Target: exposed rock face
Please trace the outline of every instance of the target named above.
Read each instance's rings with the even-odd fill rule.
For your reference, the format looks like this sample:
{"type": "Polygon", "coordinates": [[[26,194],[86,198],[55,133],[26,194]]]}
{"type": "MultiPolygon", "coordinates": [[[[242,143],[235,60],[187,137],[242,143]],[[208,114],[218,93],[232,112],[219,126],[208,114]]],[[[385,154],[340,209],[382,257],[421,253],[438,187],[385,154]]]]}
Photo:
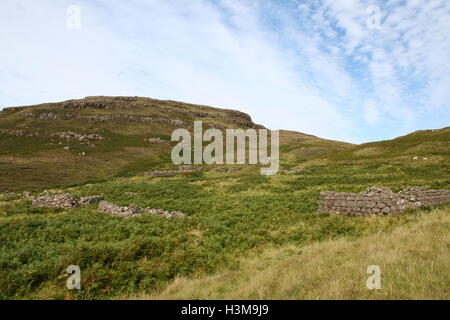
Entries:
{"type": "Polygon", "coordinates": [[[56,136],[62,139],[74,139],[79,140],[81,141],[86,139],[89,140],[103,140],[103,137],[97,134],[81,134],[69,131],[70,132],[64,132],[52,133],[51,136],[56,136]]]}
{"type": "Polygon", "coordinates": [[[70,209],[80,207],[80,200],[73,195],[69,194],[61,194],[59,195],[51,195],[35,197],[32,198],[32,206],[37,207],[46,207],[57,208],[70,209]]]}
{"type": "Polygon", "coordinates": [[[127,217],[138,216],[144,214],[157,214],[162,215],[167,218],[176,217],[184,217],[185,215],[184,213],[177,211],[170,212],[160,209],[146,208],[142,208],[138,206],[133,204],[129,206],[118,206],[113,204],[106,201],[102,201],[99,203],[98,210],[101,212],[114,216],[127,217]]]}
{"type": "Polygon", "coordinates": [[[419,203],[422,205],[430,206],[443,204],[450,203],[450,190],[426,190],[422,187],[414,187],[412,188],[408,188],[401,191],[398,195],[406,202],[404,203],[413,202],[419,203]]]}
{"type": "Polygon", "coordinates": [[[147,138],[143,140],[151,143],[166,143],[167,141],[160,139],[162,138],[156,137],[158,138],[147,138]]]}
{"type": "Polygon", "coordinates": [[[37,132],[27,132],[23,130],[9,130],[11,131],[7,131],[6,133],[13,136],[19,136],[32,137],[39,136],[39,133],[37,132]]]}
{"type": "Polygon", "coordinates": [[[345,215],[357,216],[368,215],[389,215],[398,213],[408,209],[412,209],[427,205],[429,206],[450,203],[450,190],[425,190],[421,187],[407,188],[397,194],[392,192],[391,189],[384,187],[371,187],[366,190],[366,193],[345,193],[326,191],[320,193],[319,208],[318,210],[328,212],[345,215]]]}
{"type": "Polygon", "coordinates": [[[171,119],[165,118],[135,115],[121,114],[95,114],[91,115],[72,113],[39,112],[30,112],[26,113],[22,113],[21,116],[26,117],[36,118],[44,120],[69,120],[73,119],[80,120],[85,120],[95,122],[124,121],[144,123],[151,122],[158,122],[171,125],[178,126],[186,126],[188,122],[178,119],[171,119]]]}

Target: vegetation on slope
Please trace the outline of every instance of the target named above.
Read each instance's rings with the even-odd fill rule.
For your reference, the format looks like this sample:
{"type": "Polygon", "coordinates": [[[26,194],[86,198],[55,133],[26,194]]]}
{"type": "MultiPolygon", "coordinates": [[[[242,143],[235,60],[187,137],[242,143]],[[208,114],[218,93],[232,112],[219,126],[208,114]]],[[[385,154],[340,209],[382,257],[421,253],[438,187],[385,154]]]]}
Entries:
{"type": "MultiPolygon", "coordinates": [[[[421,132],[399,138],[402,150],[397,152],[396,142],[388,141],[356,146],[293,132],[281,131],[282,169],[305,168],[301,173],[262,176],[256,166],[243,166],[241,171],[230,173],[204,172],[186,173],[170,177],[150,178],[142,176],[143,171],[173,168],[169,158],[170,144],[148,144],[143,138],[154,137],[167,138],[175,127],[156,123],[113,122],[94,122],[73,120],[49,120],[19,116],[35,108],[50,109],[55,113],[68,112],[62,103],[5,111],[0,114],[0,144],[4,147],[0,157],[0,189],[5,190],[30,190],[34,196],[45,188],[52,187],[55,194],[68,192],[82,195],[103,194],[106,200],[119,205],[136,204],[140,206],[182,211],[191,218],[185,219],[164,219],[157,216],[145,216],[128,219],[108,216],[98,212],[95,205],[69,211],[32,207],[30,201],[15,195],[4,195],[0,200],[0,298],[112,298],[160,292],[177,277],[201,277],[245,266],[245,257],[252,257],[269,249],[294,247],[299,251],[317,242],[341,239],[354,240],[372,234],[381,234],[426,218],[426,214],[408,213],[375,219],[363,217],[351,218],[316,212],[319,193],[324,190],[359,192],[373,185],[389,186],[395,191],[412,186],[450,189],[450,174],[449,148],[445,145],[450,139],[449,128],[432,132],[421,132]],[[89,148],[76,141],[62,141],[49,137],[50,132],[69,131],[100,134],[104,139],[89,148]],[[82,272],[82,291],[70,291],[65,287],[66,269],[71,264],[80,265],[82,272]],[[9,135],[7,131],[19,129],[28,132],[41,132],[37,137],[9,135]],[[417,149],[424,145],[433,147],[419,154],[417,149]],[[367,145],[375,148],[367,154],[367,145]],[[62,149],[70,142],[70,150],[62,149]],[[413,156],[420,156],[420,160],[413,160],[413,156]]],[[[77,114],[131,114],[179,119],[189,122],[200,119],[218,126],[258,127],[244,115],[231,111],[142,98],[130,102],[115,98],[93,97],[81,101],[99,101],[113,107],[76,109],[77,114]]]]}
{"type": "Polygon", "coordinates": [[[376,233],[353,240],[343,238],[314,243],[303,247],[291,246],[268,249],[259,254],[254,254],[243,259],[239,270],[226,271],[211,276],[196,278],[176,278],[167,289],[156,295],[133,296],[134,299],[310,299],[450,299],[450,275],[448,271],[450,267],[450,206],[445,208],[415,212],[419,217],[417,221],[397,227],[391,232],[376,233]],[[369,276],[366,269],[373,264],[379,266],[381,271],[381,289],[368,290],[366,283],[369,276]]]}
{"type": "Polygon", "coordinates": [[[261,176],[255,167],[230,174],[208,173],[193,173],[175,177],[155,178],[135,177],[114,179],[100,183],[83,185],[54,192],[70,192],[82,195],[103,193],[107,200],[120,205],[132,204],[182,211],[190,215],[190,219],[165,219],[155,216],[145,216],[129,219],[107,216],[96,211],[95,206],[67,211],[31,207],[29,201],[20,199],[8,199],[0,205],[0,290],[3,298],[62,298],[69,295],[75,298],[111,298],[164,289],[171,279],[180,276],[200,276],[231,268],[239,268],[239,258],[272,247],[294,246],[300,249],[319,241],[342,238],[354,239],[375,232],[382,233],[401,225],[416,221],[419,216],[413,212],[378,219],[360,217],[352,218],[316,212],[319,192],[323,190],[354,191],[359,192],[374,184],[388,185],[397,191],[407,186],[422,185],[433,187],[450,188],[447,163],[421,170],[411,170],[406,166],[395,171],[385,166],[311,166],[305,172],[295,175],[261,176]],[[83,286],[82,291],[70,292],[65,288],[65,269],[72,264],[77,264],[82,268],[83,286]]]}
{"type": "MultiPolygon", "coordinates": [[[[105,180],[115,176],[128,176],[151,170],[171,168],[170,151],[174,143],[170,143],[171,132],[181,126],[176,125],[177,121],[183,121],[182,127],[191,130],[195,120],[203,121],[205,131],[208,127],[225,128],[264,128],[252,122],[247,114],[237,111],[183,103],[174,101],[166,101],[137,97],[89,97],[85,99],[23,107],[8,108],[0,112],[0,191],[29,191],[105,180]],[[89,142],[72,139],[60,138],[52,134],[69,131],[81,134],[99,134],[103,139],[89,142]],[[149,122],[129,121],[130,117],[144,117],[154,119],[149,122]],[[143,139],[159,138],[167,143],[149,143],[143,139]],[[106,117],[110,117],[94,120],[85,117],[106,117]]],[[[340,150],[352,144],[330,141],[299,133],[285,131],[280,134],[283,155],[288,155],[287,151],[303,148],[307,159],[319,153],[340,150]]]]}

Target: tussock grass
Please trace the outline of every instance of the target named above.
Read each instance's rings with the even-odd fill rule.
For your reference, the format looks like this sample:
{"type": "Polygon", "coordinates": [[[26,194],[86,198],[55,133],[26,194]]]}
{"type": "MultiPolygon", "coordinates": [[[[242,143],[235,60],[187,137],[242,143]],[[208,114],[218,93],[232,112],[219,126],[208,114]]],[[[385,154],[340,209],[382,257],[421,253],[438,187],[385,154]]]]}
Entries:
{"type": "Polygon", "coordinates": [[[262,254],[250,256],[243,260],[238,270],[227,271],[211,276],[196,279],[177,277],[166,290],[159,294],[134,296],[138,299],[450,299],[450,217],[450,207],[420,213],[419,221],[398,227],[389,233],[377,233],[354,240],[344,238],[316,243],[305,247],[289,246],[265,250],[262,254]],[[381,269],[381,290],[368,290],[366,286],[367,279],[370,275],[366,273],[368,265],[378,265],[381,269]]]}

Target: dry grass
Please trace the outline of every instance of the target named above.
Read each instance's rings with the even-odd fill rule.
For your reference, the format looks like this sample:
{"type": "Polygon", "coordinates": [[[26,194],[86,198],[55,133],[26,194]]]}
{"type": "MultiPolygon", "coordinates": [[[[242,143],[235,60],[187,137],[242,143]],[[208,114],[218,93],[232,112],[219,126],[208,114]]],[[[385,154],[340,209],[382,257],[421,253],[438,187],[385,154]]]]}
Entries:
{"type": "Polygon", "coordinates": [[[143,295],[132,298],[143,299],[450,299],[450,293],[450,208],[443,208],[421,213],[421,218],[417,222],[396,228],[392,233],[381,233],[363,237],[356,240],[341,239],[323,242],[301,248],[293,246],[267,250],[261,255],[248,258],[242,262],[241,267],[237,270],[223,272],[216,275],[196,279],[178,278],[164,291],[157,295],[143,295]],[[365,283],[370,275],[366,273],[368,265],[378,265],[381,269],[381,290],[368,290],[365,283]]]}

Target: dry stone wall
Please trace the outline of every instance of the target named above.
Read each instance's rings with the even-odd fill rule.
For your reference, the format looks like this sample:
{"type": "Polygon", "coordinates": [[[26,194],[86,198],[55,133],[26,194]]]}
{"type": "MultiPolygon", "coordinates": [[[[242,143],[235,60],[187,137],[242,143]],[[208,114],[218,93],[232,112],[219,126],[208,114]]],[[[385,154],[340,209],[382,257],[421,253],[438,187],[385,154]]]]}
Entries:
{"type": "Polygon", "coordinates": [[[58,195],[49,195],[33,197],[31,198],[32,202],[32,206],[37,207],[45,207],[56,208],[71,209],[81,207],[79,206],[95,203],[102,199],[104,197],[101,195],[95,195],[84,197],[78,198],[77,196],[70,194],[60,194],[58,195]]]}
{"type": "Polygon", "coordinates": [[[62,194],[58,195],[49,195],[36,197],[32,198],[32,206],[37,207],[46,207],[57,208],[70,209],[80,207],[80,202],[78,198],[73,195],[69,194],[62,194]]]}
{"type": "Polygon", "coordinates": [[[318,210],[321,211],[345,215],[355,216],[376,215],[390,215],[398,213],[408,209],[412,209],[424,206],[430,206],[450,203],[450,190],[426,190],[422,187],[407,188],[398,193],[394,193],[390,188],[382,187],[372,187],[367,189],[365,193],[346,193],[327,191],[320,193],[319,206],[318,210]]]}
{"type": "Polygon", "coordinates": [[[100,201],[104,197],[101,195],[93,195],[80,198],[71,194],[61,194],[57,195],[48,195],[35,197],[31,197],[33,207],[48,207],[53,208],[74,209],[86,205],[99,202],[98,211],[113,216],[127,217],[138,216],[144,214],[155,214],[160,215],[166,218],[179,217],[186,217],[184,213],[177,211],[168,211],[161,209],[147,208],[143,208],[133,204],[126,206],[119,206],[106,201],[100,201]]]}
{"type": "Polygon", "coordinates": [[[121,206],[115,205],[106,201],[101,201],[99,204],[98,209],[100,212],[105,213],[112,216],[129,217],[138,216],[144,214],[156,214],[164,216],[166,218],[179,217],[183,217],[187,216],[183,213],[178,211],[171,211],[173,212],[162,210],[164,209],[143,208],[136,205],[132,204],[128,206],[121,206]]]}

